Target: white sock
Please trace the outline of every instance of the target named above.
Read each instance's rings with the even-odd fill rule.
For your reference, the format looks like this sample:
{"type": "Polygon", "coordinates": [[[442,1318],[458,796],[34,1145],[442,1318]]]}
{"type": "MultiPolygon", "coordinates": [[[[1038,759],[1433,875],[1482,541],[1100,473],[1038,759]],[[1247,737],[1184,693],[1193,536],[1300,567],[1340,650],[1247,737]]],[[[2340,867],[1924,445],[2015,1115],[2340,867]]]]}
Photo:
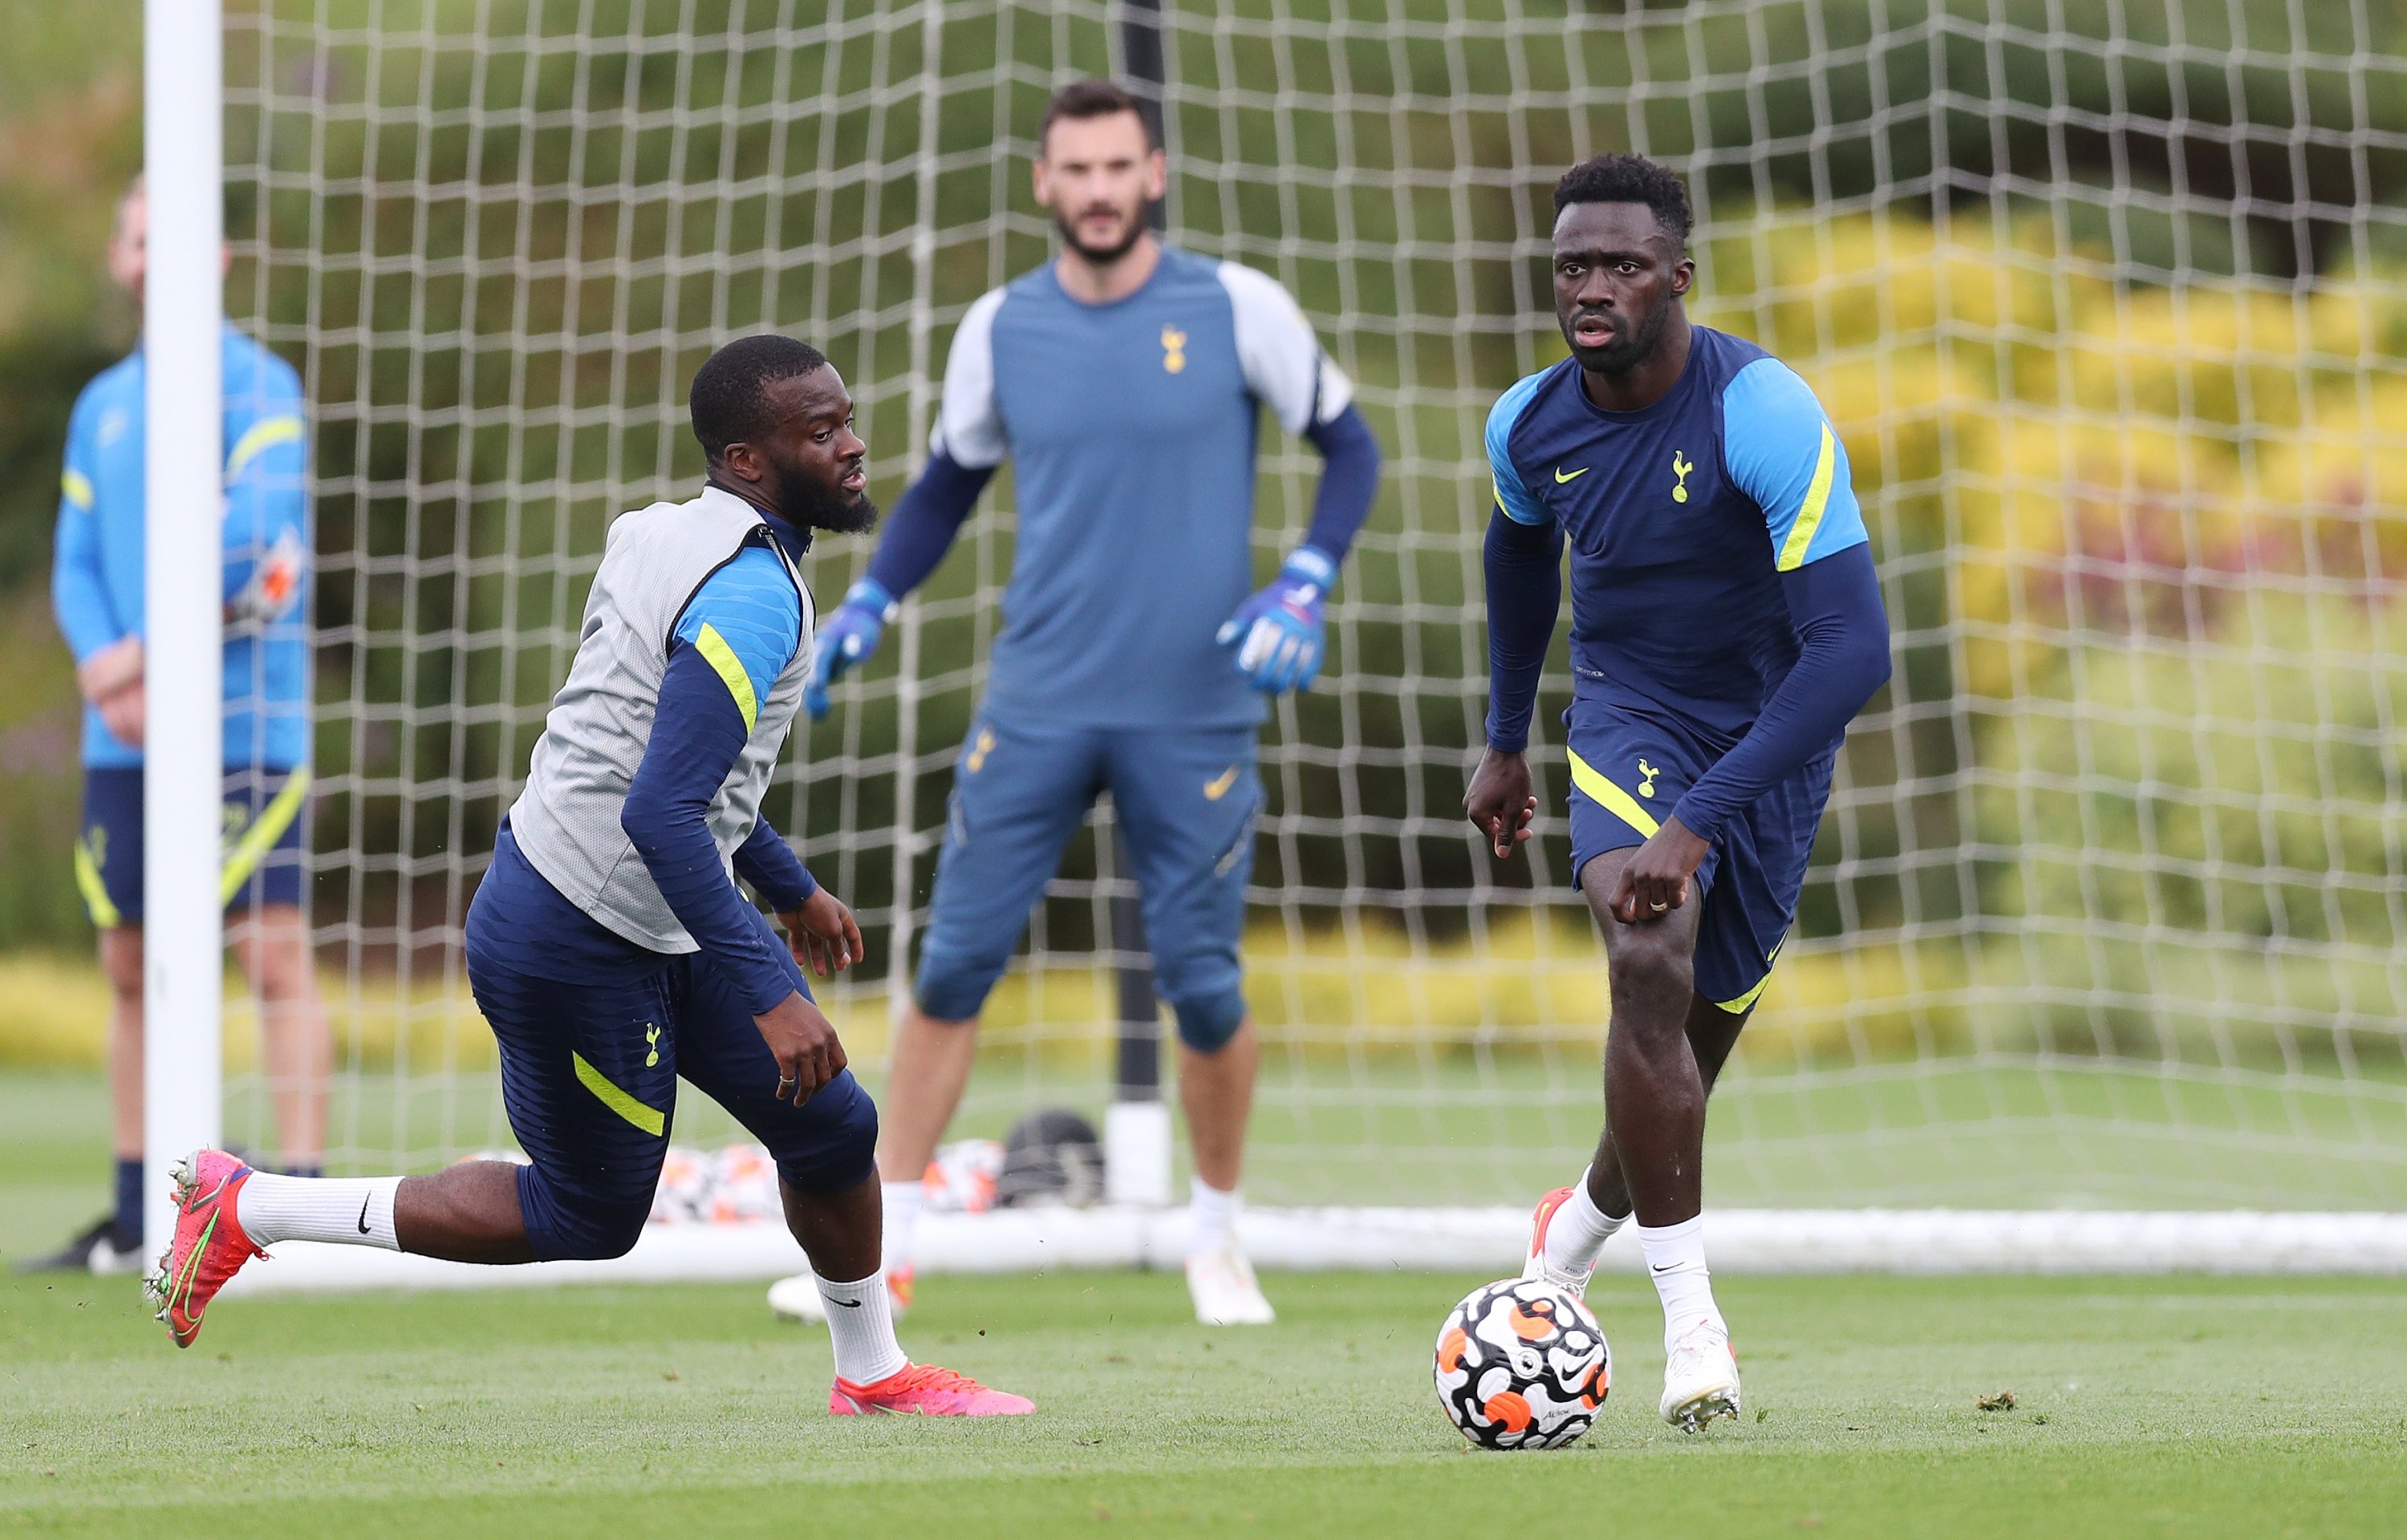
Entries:
{"type": "Polygon", "coordinates": [[[856,1385],[867,1385],[885,1378],[907,1366],[908,1361],[898,1343],[891,1318],[885,1271],[882,1267],[866,1278],[849,1282],[833,1281],[813,1272],[814,1280],[825,1305],[833,1352],[835,1375],[856,1385]]]}
{"type": "Polygon", "coordinates": [[[1665,1313],[1666,1348],[1703,1320],[1727,1334],[1727,1328],[1712,1294],[1702,1236],[1702,1214],[1685,1222],[1663,1227],[1636,1226],[1636,1232],[1665,1313]]]}
{"type": "Polygon", "coordinates": [[[1560,1278],[1583,1279],[1593,1265],[1603,1244],[1630,1220],[1630,1215],[1614,1216],[1603,1213],[1589,1195],[1589,1171],[1586,1171],[1573,1187],[1571,1197],[1557,1209],[1548,1224],[1543,1262],[1546,1269],[1560,1278]]]}
{"type": "Polygon", "coordinates": [[[910,1267],[914,1257],[916,1228],[924,1200],[924,1185],[919,1180],[882,1182],[883,1228],[882,1246],[883,1264],[890,1272],[910,1267]]]}
{"type": "Polygon", "coordinates": [[[1222,1192],[1198,1178],[1191,1181],[1189,1214],[1190,1222],[1189,1254],[1200,1254],[1224,1250],[1233,1245],[1235,1222],[1243,1207],[1239,1190],[1222,1192]]]}
{"type": "Polygon", "coordinates": [[[400,1250],[395,1231],[394,1204],[401,1177],[357,1179],[295,1178],[253,1171],[236,1194],[236,1219],[252,1240],[262,1246],[283,1240],[306,1240],[400,1250]]]}

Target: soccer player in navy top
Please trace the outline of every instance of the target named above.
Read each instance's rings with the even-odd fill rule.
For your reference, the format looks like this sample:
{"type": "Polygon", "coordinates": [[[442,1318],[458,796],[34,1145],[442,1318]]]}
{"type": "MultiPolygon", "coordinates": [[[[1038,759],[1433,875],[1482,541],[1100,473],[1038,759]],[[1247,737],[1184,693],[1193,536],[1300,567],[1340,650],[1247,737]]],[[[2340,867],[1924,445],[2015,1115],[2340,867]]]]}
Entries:
{"type": "Polygon", "coordinates": [[[1503,859],[1528,838],[1536,805],[1524,751],[1539,678],[1560,603],[1562,550],[1571,549],[1573,703],[1566,713],[1574,876],[1604,933],[1613,994],[1605,1067],[1606,1127],[1583,1180],[1540,1201],[1525,1274],[1583,1290],[1605,1239],[1632,1216],[1666,1314],[1663,1419],[1688,1431],[1739,1409],[1739,1373],[1710,1287],[1700,1225],[1704,1103],[1790,928],[1844,727],[1889,675],[1887,621],[1844,448],[1806,384],[1752,343],[1688,322],[1682,304],[1694,280],[1686,191],[1668,170],[1635,155],[1604,155],[1572,168],[1557,184],[1552,270],[1555,308],[1572,357],[1506,390],[1487,424],[1495,497],[1485,548],[1492,672],[1487,751],[1466,792],[1465,811],[1503,859]]]}
{"type": "Polygon", "coordinates": [[[1083,81],[1055,96],[1041,125],[1034,190],[1062,233],[1058,257],[973,304],[954,338],[928,466],[897,504],[877,554],[819,635],[819,686],[869,655],[896,602],[933,573],[994,470],[1008,457],[1016,467],[1017,547],[986,694],[963,747],[913,996],[897,1031],[878,1160],[888,1186],[890,1275],[903,1292],[919,1179],[970,1074],[976,1020],[1071,837],[1100,792],[1108,788],[1136,870],[1159,989],[1177,1018],[1180,1089],[1195,1152],[1189,1279],[1200,1320],[1229,1324],[1272,1319],[1232,1228],[1258,1050],[1240,984],[1239,942],[1260,791],[1256,740],[1267,695],[1309,684],[1320,665],[1323,600],[1374,499],[1380,456],[1351,391],[1285,290],[1258,272],[1168,247],[1147,229],[1147,205],[1163,193],[1167,167],[1134,99],[1105,81],[1083,81]],[[1326,457],[1309,531],[1272,585],[1250,595],[1256,444],[1262,407],[1326,457]]]}
{"type": "Polygon", "coordinates": [[[859,533],[876,522],[848,390],[823,354],[790,336],[762,333],[730,342],[696,372],[690,412],[706,471],[698,497],[631,511],[613,522],[586,601],[577,647],[466,919],[464,954],[471,989],[498,1043],[503,1105],[526,1161],[467,1160],[428,1176],[314,1180],[256,1171],[224,1150],[195,1151],[178,1170],[176,1237],[147,1285],[178,1347],[195,1341],[218,1289],[278,1241],[325,1241],[487,1264],[618,1257],[645,1230],[671,1137],[679,1079],[702,1090],[745,1125],[775,1160],[783,1211],[833,1318],[831,1415],[1024,1416],[1033,1403],[904,1355],[888,1311],[875,1153],[876,1113],[802,973],[805,962],[827,975],[859,960],[862,938],[850,912],[809,874],[760,809],[810,675],[812,600],[801,571],[816,530],[859,533]],[[779,913],[785,942],[735,884],[739,877],[779,913]]]}

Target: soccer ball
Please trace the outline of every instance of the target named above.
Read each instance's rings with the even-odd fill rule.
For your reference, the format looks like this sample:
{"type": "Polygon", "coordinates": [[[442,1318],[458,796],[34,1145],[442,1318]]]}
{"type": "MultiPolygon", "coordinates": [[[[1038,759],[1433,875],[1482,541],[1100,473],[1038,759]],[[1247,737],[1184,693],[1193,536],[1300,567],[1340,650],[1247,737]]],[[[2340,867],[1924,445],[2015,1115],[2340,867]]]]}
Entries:
{"type": "Polygon", "coordinates": [[[1576,1294],[1542,1279],[1516,1278],[1483,1286],[1463,1298],[1448,1315],[1437,1338],[1433,1378],[1440,1403],[1458,1429],[1476,1447],[1500,1450],[1563,1448],[1584,1434],[1609,1392],[1611,1355],[1598,1321],[1576,1294]]]}

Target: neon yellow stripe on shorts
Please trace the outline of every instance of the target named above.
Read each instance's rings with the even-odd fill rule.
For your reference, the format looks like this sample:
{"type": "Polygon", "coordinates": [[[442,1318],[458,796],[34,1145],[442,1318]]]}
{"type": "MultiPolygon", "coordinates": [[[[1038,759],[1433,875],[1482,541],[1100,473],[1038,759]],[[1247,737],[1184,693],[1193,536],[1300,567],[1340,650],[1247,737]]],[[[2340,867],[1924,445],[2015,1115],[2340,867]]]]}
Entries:
{"type": "Polygon", "coordinates": [[[1786,940],[1785,935],[1781,942],[1776,943],[1768,956],[1766,972],[1752,988],[1735,999],[1715,1002],[1717,1008],[1730,1014],[1743,1014],[1755,1005],[1770,982],[1778,954],[1786,940]]]}
{"type": "Polygon", "coordinates": [[[607,1107],[640,1130],[654,1137],[662,1136],[665,1125],[664,1113],[637,1100],[606,1078],[579,1053],[572,1052],[573,1067],[578,1081],[607,1107]]]}
{"type": "Polygon", "coordinates": [[[226,855],[221,870],[221,903],[231,903],[250,877],[260,861],[283,835],[298,814],[311,782],[311,770],[305,766],[292,770],[283,786],[226,855]]]}
{"type": "Polygon", "coordinates": [[[1645,836],[1651,838],[1659,829],[1659,823],[1632,796],[1594,769],[1576,753],[1567,750],[1574,784],[1582,793],[1645,836]]]}
{"type": "Polygon", "coordinates": [[[84,839],[78,838],[74,844],[73,856],[75,879],[95,928],[108,929],[117,927],[121,922],[121,915],[109,897],[100,871],[84,839]]]}

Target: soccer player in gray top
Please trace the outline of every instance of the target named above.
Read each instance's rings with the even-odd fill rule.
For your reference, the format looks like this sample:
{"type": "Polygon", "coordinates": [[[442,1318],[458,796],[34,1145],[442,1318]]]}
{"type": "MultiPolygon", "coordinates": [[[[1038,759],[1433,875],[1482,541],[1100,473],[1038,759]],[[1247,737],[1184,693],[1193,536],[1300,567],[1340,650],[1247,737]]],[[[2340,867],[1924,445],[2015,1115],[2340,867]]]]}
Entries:
{"type": "Polygon", "coordinates": [[[1259,1048],[1241,989],[1239,940],[1260,788],[1256,741],[1267,696],[1310,684],[1322,657],[1322,600],[1375,495],[1380,455],[1344,375],[1325,355],[1291,296],[1264,275],[1169,247],[1147,229],[1147,209],[1166,188],[1166,161],[1134,99],[1105,81],[1086,81],[1060,92],[1044,115],[1033,188],[1062,233],[1056,258],[974,304],[954,337],[928,467],[897,505],[876,558],[820,631],[813,711],[824,711],[826,684],[872,653],[899,600],[933,572],[1000,462],[1015,461],[1018,510],[1015,558],[986,695],[963,745],[913,999],[899,1024],[877,1161],[887,1185],[889,1276],[900,1304],[909,1296],[911,1232],[922,1173],[965,1088],[979,1013],[1072,836],[1100,792],[1110,790],[1137,874],[1159,989],[1177,1018],[1179,1087],[1193,1145],[1192,1236],[1187,1271],[1200,1321],[1221,1325],[1273,1320],[1232,1231],[1259,1048]],[[1258,418],[1263,406],[1327,460],[1308,534],[1269,586],[1249,595],[1258,418]]]}

